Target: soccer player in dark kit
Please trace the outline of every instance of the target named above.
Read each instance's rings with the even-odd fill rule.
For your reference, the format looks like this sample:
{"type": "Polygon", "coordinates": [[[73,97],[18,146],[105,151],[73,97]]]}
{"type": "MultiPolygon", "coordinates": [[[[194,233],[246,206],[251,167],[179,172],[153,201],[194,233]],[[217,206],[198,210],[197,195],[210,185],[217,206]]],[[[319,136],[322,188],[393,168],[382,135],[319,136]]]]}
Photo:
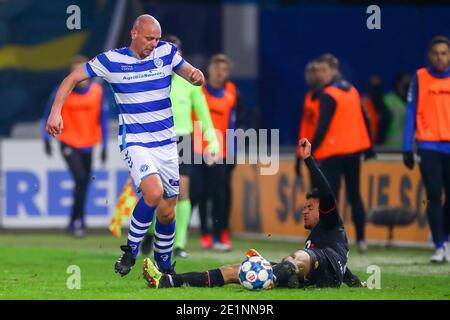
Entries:
{"type": "MultiPolygon", "coordinates": [[[[308,286],[325,287],[339,287],[343,282],[352,287],[361,287],[365,286],[347,267],[348,252],[349,250],[347,237],[342,220],[337,209],[335,198],[327,181],[311,155],[311,143],[304,137],[300,142],[301,149],[301,156],[310,172],[317,182],[317,188],[307,193],[306,202],[303,209],[304,223],[305,228],[311,231],[305,243],[304,249],[299,250],[286,257],[279,263],[273,263],[274,287],[283,287],[296,288],[308,286]]],[[[192,272],[181,274],[170,274],[161,273],[148,257],[144,262],[144,277],[149,287],[160,288],[189,286],[202,287],[212,287],[232,283],[239,283],[239,272],[240,264],[236,264],[202,272],[192,272]]],[[[251,249],[247,252],[247,256],[260,256],[256,250],[251,249]]]]}

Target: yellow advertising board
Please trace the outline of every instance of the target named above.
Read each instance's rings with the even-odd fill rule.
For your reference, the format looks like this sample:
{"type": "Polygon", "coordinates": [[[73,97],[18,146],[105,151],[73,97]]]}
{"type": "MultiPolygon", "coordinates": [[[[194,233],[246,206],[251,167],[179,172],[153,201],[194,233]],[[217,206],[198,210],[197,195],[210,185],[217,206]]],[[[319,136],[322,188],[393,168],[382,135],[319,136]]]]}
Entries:
{"type": "MultiPolygon", "coordinates": [[[[302,166],[303,179],[296,178],[293,160],[280,160],[279,172],[275,175],[260,175],[259,165],[237,165],[234,171],[232,185],[233,199],[231,217],[231,225],[233,232],[254,232],[269,236],[275,235],[288,236],[306,236],[309,232],[303,228],[302,207],[305,201],[305,195],[309,188],[309,176],[306,166],[302,166]]],[[[401,161],[383,160],[373,160],[362,163],[361,184],[361,194],[367,213],[370,209],[382,206],[397,207],[404,207],[418,213],[416,219],[407,226],[399,226],[394,229],[394,240],[417,242],[427,242],[430,235],[425,213],[426,205],[425,193],[417,164],[412,171],[406,169],[401,161]]],[[[351,208],[346,201],[345,184],[342,180],[339,198],[339,207],[349,239],[354,239],[354,228],[352,223],[351,208]]],[[[388,240],[388,227],[374,225],[370,222],[366,226],[366,240],[388,240]]]]}

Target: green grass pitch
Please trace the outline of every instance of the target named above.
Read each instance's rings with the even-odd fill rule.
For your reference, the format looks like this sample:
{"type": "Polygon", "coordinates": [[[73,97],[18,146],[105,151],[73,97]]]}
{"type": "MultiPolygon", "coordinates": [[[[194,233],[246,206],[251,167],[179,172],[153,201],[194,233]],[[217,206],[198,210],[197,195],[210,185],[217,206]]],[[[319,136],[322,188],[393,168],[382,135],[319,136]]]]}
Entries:
{"type": "MultiPolygon", "coordinates": [[[[370,276],[366,272],[368,265],[378,265],[381,269],[381,290],[370,290],[366,288],[349,288],[344,285],[338,289],[277,289],[255,292],[247,291],[238,285],[229,285],[222,288],[192,288],[152,289],[147,288],[141,275],[143,258],[139,257],[135,267],[128,276],[122,278],[113,272],[113,266],[120,254],[119,245],[125,241],[125,236],[118,240],[109,234],[93,234],[81,240],[71,238],[61,234],[1,232],[0,237],[0,299],[144,299],[148,300],[165,299],[171,300],[192,299],[241,299],[245,300],[266,299],[444,299],[450,299],[450,263],[439,265],[432,265],[427,263],[432,251],[423,249],[415,249],[370,247],[368,254],[360,255],[354,250],[350,251],[349,266],[363,281],[370,276]],[[69,275],[66,269],[71,265],[78,265],[81,271],[81,289],[69,290],[66,284],[69,275]]],[[[176,266],[177,272],[200,271],[218,267],[222,265],[243,261],[247,248],[255,247],[267,259],[276,261],[300,247],[301,243],[286,242],[271,240],[262,240],[234,239],[234,250],[230,253],[220,253],[198,249],[198,238],[194,236],[188,243],[188,249],[191,254],[190,259],[179,259],[176,266]]]]}

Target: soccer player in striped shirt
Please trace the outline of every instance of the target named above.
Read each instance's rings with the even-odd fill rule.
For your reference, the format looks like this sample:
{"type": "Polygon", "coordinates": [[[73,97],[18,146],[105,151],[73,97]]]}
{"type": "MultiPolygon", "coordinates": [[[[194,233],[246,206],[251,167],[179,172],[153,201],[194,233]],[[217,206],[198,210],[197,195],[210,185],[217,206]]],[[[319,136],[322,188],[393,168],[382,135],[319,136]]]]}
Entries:
{"type": "Polygon", "coordinates": [[[75,70],[63,80],[56,95],[47,124],[47,132],[54,136],[63,131],[63,120],[61,116],[61,110],[66,98],[77,83],[91,77],[100,76],[111,85],[119,110],[119,143],[121,153],[135,183],[142,195],[133,212],[128,237],[127,245],[120,246],[123,254],[115,265],[115,271],[123,276],[129,273],[134,264],[139,250],[139,246],[152,221],[156,209],[154,256],[156,264],[162,273],[173,273],[171,257],[175,231],[175,209],[179,188],[179,175],[177,145],[170,99],[171,80],[173,71],[197,87],[204,83],[204,75],[181,57],[174,45],[160,40],[161,36],[161,28],[159,22],[151,15],[141,15],[136,20],[131,30],[131,42],[130,46],[101,53],[83,66],[75,70]]]}

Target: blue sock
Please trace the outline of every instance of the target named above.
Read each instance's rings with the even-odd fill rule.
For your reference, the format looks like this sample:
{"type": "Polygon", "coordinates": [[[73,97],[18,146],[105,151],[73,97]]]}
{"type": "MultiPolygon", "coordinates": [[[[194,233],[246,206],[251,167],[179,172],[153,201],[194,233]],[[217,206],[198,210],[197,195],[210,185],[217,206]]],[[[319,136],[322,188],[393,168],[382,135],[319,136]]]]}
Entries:
{"type": "Polygon", "coordinates": [[[444,237],[444,242],[449,242],[450,240],[450,235],[449,234],[445,234],[444,237]]]}
{"type": "Polygon", "coordinates": [[[440,242],[435,242],[435,247],[436,249],[440,249],[444,247],[444,242],[442,241],[438,241],[440,242]]]}
{"type": "Polygon", "coordinates": [[[170,269],[172,265],[171,262],[171,256],[173,247],[175,232],[175,220],[170,224],[164,224],[160,223],[157,217],[155,227],[154,258],[158,268],[160,271],[164,272],[170,269]]]}
{"type": "Polygon", "coordinates": [[[128,234],[128,240],[127,244],[132,248],[134,258],[136,258],[138,254],[139,250],[139,246],[152,222],[155,210],[156,207],[149,207],[144,201],[142,196],[134,208],[131,219],[130,226],[128,234]]]}

